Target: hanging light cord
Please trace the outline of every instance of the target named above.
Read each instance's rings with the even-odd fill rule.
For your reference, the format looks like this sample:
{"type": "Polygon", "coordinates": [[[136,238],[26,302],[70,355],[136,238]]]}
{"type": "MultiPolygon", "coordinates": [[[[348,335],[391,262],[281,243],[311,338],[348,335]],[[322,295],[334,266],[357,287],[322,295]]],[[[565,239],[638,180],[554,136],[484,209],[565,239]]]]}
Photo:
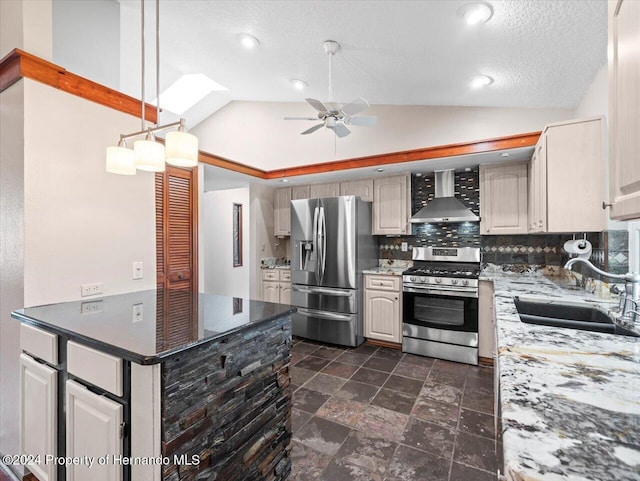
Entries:
{"type": "Polygon", "coordinates": [[[159,16],[159,0],[156,0],[156,116],[157,114],[156,122],[156,126],[159,125],[160,117],[160,105],[159,86],[160,82],[159,71],[159,60],[160,56],[159,51],[160,47],[159,34],[159,23],[160,25],[159,16]]]}
{"type": "Polygon", "coordinates": [[[144,0],[141,0],[141,80],[141,93],[142,99],[141,126],[141,130],[145,130],[145,37],[145,15],[144,0]]]}

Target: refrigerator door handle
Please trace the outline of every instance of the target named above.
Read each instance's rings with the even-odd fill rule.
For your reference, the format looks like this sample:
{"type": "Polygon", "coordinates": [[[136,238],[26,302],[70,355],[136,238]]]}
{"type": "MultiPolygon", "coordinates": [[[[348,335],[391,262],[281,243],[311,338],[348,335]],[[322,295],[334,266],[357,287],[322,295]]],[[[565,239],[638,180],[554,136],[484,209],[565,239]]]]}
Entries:
{"type": "Polygon", "coordinates": [[[311,311],[307,309],[297,307],[297,312],[304,315],[313,317],[326,319],[340,321],[350,321],[353,319],[353,315],[346,315],[335,313],[328,312],[324,311],[311,311]]]}
{"type": "Polygon", "coordinates": [[[313,231],[312,235],[313,237],[313,247],[315,251],[316,262],[314,268],[314,272],[317,278],[319,273],[318,270],[318,265],[320,256],[318,239],[318,231],[319,211],[319,207],[316,206],[314,210],[313,231]]]}
{"type": "Polygon", "coordinates": [[[324,294],[333,296],[338,297],[350,297],[354,295],[353,291],[336,290],[328,288],[310,287],[306,287],[292,286],[292,290],[298,292],[314,294],[324,294]]]}
{"type": "Polygon", "coordinates": [[[323,206],[320,207],[320,212],[319,227],[320,235],[322,239],[322,247],[321,249],[322,253],[321,266],[322,268],[320,277],[320,281],[323,282],[326,266],[326,225],[325,210],[323,206]]]}

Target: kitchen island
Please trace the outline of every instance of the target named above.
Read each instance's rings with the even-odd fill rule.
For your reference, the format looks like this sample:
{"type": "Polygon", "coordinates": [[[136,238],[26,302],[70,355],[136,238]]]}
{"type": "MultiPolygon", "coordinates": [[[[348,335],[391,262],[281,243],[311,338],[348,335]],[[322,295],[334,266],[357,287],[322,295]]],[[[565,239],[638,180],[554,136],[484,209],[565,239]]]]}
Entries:
{"type": "Polygon", "coordinates": [[[513,298],[518,295],[552,300],[589,302],[606,310],[617,306],[583,290],[572,289],[559,277],[548,277],[539,272],[523,273],[485,271],[480,278],[494,281],[499,381],[499,391],[504,450],[504,473],[509,481],[570,481],[640,480],[640,338],[527,324],[520,321],[513,298]]]}
{"type": "Polygon", "coordinates": [[[107,480],[164,481],[205,479],[246,480],[285,480],[290,470],[288,447],[291,438],[289,368],[291,338],[291,306],[180,290],[152,290],[23,309],[11,314],[21,322],[21,344],[23,453],[42,456],[41,462],[27,466],[40,480],[107,480]],[[44,454],[95,461],[91,467],[86,463],[68,466],[44,462],[44,454]]]}

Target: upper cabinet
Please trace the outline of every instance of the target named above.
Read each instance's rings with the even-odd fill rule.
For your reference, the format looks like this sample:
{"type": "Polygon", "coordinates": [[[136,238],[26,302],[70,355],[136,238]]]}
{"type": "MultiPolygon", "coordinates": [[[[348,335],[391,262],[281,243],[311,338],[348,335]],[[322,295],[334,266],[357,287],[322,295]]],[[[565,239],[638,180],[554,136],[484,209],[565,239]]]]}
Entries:
{"type": "Polygon", "coordinates": [[[292,193],[291,188],[284,188],[275,190],[274,207],[274,236],[290,236],[290,220],[291,222],[290,205],[291,197],[292,193]]]}
{"type": "Polygon", "coordinates": [[[610,99],[609,104],[610,142],[610,200],[612,204],[610,218],[622,220],[640,218],[640,96],[639,92],[640,76],[640,2],[633,0],[609,1],[609,79],[610,99]]]}
{"type": "Polygon", "coordinates": [[[480,166],[480,178],[481,214],[480,232],[485,235],[508,234],[524,234],[528,233],[527,191],[528,167],[526,163],[510,164],[486,165],[480,166]]]}
{"type": "Polygon", "coordinates": [[[569,232],[600,231],[606,228],[606,214],[602,209],[602,202],[606,197],[606,168],[604,152],[604,122],[602,118],[575,120],[547,125],[535,149],[529,172],[529,232],[569,232]]]}
{"type": "Polygon", "coordinates": [[[360,180],[341,182],[340,185],[340,195],[344,196],[349,195],[359,196],[363,201],[369,202],[373,202],[374,197],[373,192],[373,179],[363,179],[365,180],[360,180]]]}
{"type": "Polygon", "coordinates": [[[291,200],[306,199],[310,198],[310,188],[307,184],[303,186],[293,186],[291,189],[291,200]]]}
{"type": "Polygon", "coordinates": [[[310,186],[310,198],[317,198],[336,197],[340,196],[340,183],[326,183],[324,184],[314,184],[310,186]]]}
{"type": "Polygon", "coordinates": [[[372,234],[377,235],[386,235],[411,234],[411,226],[409,219],[411,214],[410,201],[410,177],[408,174],[397,176],[374,179],[373,221],[372,234]]]}

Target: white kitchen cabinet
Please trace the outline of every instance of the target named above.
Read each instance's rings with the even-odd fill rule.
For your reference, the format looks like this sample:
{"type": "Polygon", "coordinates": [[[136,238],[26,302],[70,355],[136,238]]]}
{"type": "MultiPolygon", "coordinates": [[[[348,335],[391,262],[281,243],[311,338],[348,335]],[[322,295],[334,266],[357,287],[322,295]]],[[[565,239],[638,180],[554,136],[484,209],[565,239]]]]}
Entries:
{"type": "Polygon", "coordinates": [[[411,234],[411,226],[409,219],[411,213],[410,202],[410,175],[401,175],[392,177],[378,178],[374,179],[373,222],[372,230],[374,235],[388,235],[411,234]]]}
{"type": "Polygon", "coordinates": [[[640,82],[640,9],[640,2],[633,0],[609,1],[609,121],[610,169],[610,201],[612,205],[610,213],[611,218],[621,220],[640,219],[640,142],[639,138],[640,126],[640,95],[638,89],[640,82]]]}
{"type": "Polygon", "coordinates": [[[340,183],[325,183],[323,184],[315,184],[310,186],[310,198],[338,197],[340,194],[340,183]]]}
{"type": "Polygon", "coordinates": [[[529,182],[529,232],[569,232],[600,231],[606,229],[606,214],[602,208],[602,203],[606,196],[606,188],[605,184],[606,172],[604,150],[604,119],[599,118],[581,119],[547,125],[536,147],[531,163],[529,182]]]}
{"type": "Polygon", "coordinates": [[[494,298],[494,293],[493,282],[480,280],[478,288],[478,298],[479,336],[479,357],[494,360],[496,341],[494,298]]]}
{"type": "Polygon", "coordinates": [[[58,478],[55,463],[45,463],[45,455],[57,456],[57,370],[36,361],[26,354],[20,354],[21,387],[21,453],[27,455],[40,456],[40,464],[28,464],[28,469],[41,481],[54,481],[58,478]]]}
{"type": "Polygon", "coordinates": [[[310,188],[307,184],[302,186],[293,186],[291,189],[291,200],[306,199],[310,198],[310,188]]]}
{"type": "Polygon", "coordinates": [[[290,270],[286,269],[263,269],[262,274],[262,278],[263,282],[262,287],[262,301],[269,302],[287,304],[291,304],[291,277],[290,270]]]}
{"type": "Polygon", "coordinates": [[[480,201],[481,213],[480,232],[484,235],[513,234],[526,234],[528,230],[528,204],[527,199],[528,167],[526,163],[486,165],[480,165],[480,201]]]}
{"type": "Polygon", "coordinates": [[[290,204],[292,192],[290,187],[275,190],[274,207],[274,236],[289,236],[291,228],[291,208],[290,204]]]}
{"type": "MultiPolygon", "coordinates": [[[[105,397],[94,393],[75,381],[69,380],[66,384],[66,421],[67,451],[66,456],[73,457],[93,456],[97,459],[102,456],[122,456],[122,438],[121,427],[123,420],[123,406],[105,397]]],[[[110,462],[100,466],[97,462],[90,468],[86,465],[71,465],[67,467],[67,481],[120,481],[122,477],[122,465],[110,462]]]]}
{"type": "Polygon", "coordinates": [[[364,314],[365,322],[365,337],[399,344],[402,340],[402,305],[401,278],[396,276],[365,275],[365,284],[364,314]]]}
{"type": "Polygon", "coordinates": [[[353,195],[358,196],[364,201],[369,202],[373,202],[373,179],[364,179],[362,180],[348,181],[340,183],[340,196],[353,195]]]}

